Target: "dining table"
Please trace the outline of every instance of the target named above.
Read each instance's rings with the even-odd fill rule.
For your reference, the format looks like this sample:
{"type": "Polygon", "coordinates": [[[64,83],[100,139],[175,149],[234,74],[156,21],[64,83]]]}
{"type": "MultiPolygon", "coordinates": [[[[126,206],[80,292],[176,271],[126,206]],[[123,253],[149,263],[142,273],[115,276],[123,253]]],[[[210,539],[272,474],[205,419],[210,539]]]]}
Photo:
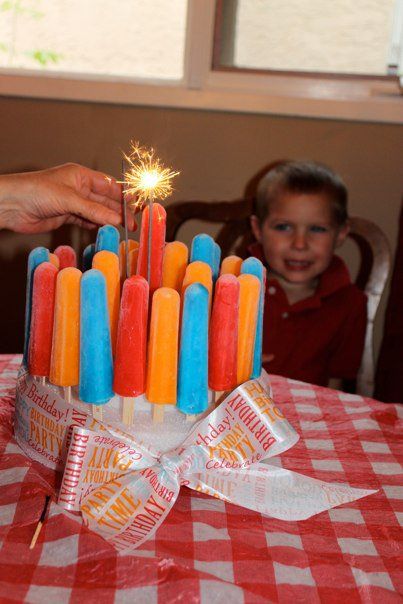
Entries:
{"type": "Polygon", "coordinates": [[[171,512],[153,537],[131,552],[118,551],[100,536],[89,530],[77,515],[63,509],[55,502],[60,475],[32,460],[20,449],[13,435],[13,419],[17,373],[21,363],[21,354],[0,355],[0,603],[25,602],[36,604],[118,604],[223,603],[227,604],[284,602],[387,603],[401,602],[403,594],[403,484],[402,465],[403,443],[403,405],[391,404],[274,375],[270,379],[274,401],[300,436],[298,443],[280,456],[271,459],[270,463],[327,482],[374,490],[373,494],[318,514],[302,522],[278,520],[183,487],[171,512]],[[34,548],[29,547],[48,494],[52,497],[47,516],[34,548]]]}

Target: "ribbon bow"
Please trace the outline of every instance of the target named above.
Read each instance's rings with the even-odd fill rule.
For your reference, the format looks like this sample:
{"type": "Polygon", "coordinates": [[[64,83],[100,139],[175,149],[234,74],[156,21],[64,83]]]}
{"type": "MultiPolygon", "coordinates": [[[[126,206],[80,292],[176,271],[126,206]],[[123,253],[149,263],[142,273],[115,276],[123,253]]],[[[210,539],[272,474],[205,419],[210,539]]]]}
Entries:
{"type": "Polygon", "coordinates": [[[321,511],[364,496],[372,492],[329,484],[274,466],[261,463],[264,459],[280,454],[294,445],[299,437],[269,396],[263,381],[250,380],[230,393],[217,408],[193,427],[180,447],[159,456],[142,443],[135,442],[133,438],[107,425],[99,425],[100,432],[74,426],[68,453],[58,503],[68,509],[81,511],[86,525],[122,550],[134,549],[151,537],[168,515],[178,496],[181,485],[267,515],[286,520],[301,520],[321,511]]]}

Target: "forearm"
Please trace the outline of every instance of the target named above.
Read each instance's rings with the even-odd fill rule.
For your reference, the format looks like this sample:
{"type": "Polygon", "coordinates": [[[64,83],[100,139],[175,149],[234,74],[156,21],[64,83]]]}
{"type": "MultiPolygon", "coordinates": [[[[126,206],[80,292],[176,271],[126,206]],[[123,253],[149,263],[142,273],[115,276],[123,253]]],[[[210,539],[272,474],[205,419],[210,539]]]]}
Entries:
{"type": "Polygon", "coordinates": [[[19,177],[21,175],[15,174],[7,174],[5,175],[0,175],[0,229],[8,229],[12,228],[13,220],[18,204],[18,196],[24,194],[24,190],[20,190],[23,183],[19,177]]]}

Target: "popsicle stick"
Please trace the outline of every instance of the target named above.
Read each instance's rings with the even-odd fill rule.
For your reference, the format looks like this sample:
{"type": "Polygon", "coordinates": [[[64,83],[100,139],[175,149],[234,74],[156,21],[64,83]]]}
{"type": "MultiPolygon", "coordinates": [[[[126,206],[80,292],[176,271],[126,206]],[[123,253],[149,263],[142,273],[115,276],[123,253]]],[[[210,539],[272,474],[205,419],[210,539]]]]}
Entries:
{"type": "Polygon", "coordinates": [[[125,252],[124,256],[125,260],[125,277],[126,279],[130,277],[129,256],[129,247],[128,243],[129,239],[128,237],[127,214],[127,202],[125,192],[125,186],[124,182],[125,176],[125,162],[122,158],[122,177],[123,181],[122,190],[123,214],[123,221],[125,241],[125,252]]]}
{"type": "Polygon", "coordinates": [[[102,405],[92,405],[92,410],[93,418],[99,421],[102,421],[103,419],[103,414],[102,405]]]}
{"type": "Polygon", "coordinates": [[[36,543],[41,530],[43,525],[43,523],[39,521],[36,527],[36,529],[30,544],[29,549],[33,549],[36,543]]]}
{"type": "Polygon", "coordinates": [[[45,385],[46,383],[46,377],[44,376],[40,376],[39,378],[39,382],[41,385],[45,385]]]}
{"type": "Polygon", "coordinates": [[[122,401],[122,420],[125,425],[130,426],[133,424],[134,417],[135,403],[134,398],[130,397],[121,397],[122,401]]]}
{"type": "Polygon", "coordinates": [[[153,226],[153,219],[154,199],[154,195],[152,190],[149,197],[149,207],[148,226],[147,259],[147,281],[151,287],[151,278],[152,256],[152,244],[153,236],[152,238],[153,226]]]}
{"type": "Polygon", "coordinates": [[[153,407],[153,423],[162,423],[164,418],[164,405],[160,404],[154,404],[153,407]]]}
{"type": "Polygon", "coordinates": [[[186,421],[188,422],[195,421],[197,417],[197,415],[193,414],[187,414],[186,417],[186,421]]]}
{"type": "Polygon", "coordinates": [[[63,387],[64,397],[65,401],[67,404],[71,404],[71,386],[66,386],[68,387],[63,387]]]}
{"type": "Polygon", "coordinates": [[[30,544],[29,549],[33,549],[36,543],[44,522],[51,498],[50,496],[46,496],[44,508],[43,509],[39,520],[30,544]]]}
{"type": "Polygon", "coordinates": [[[213,406],[217,406],[226,393],[226,391],[213,391],[213,406]]]}

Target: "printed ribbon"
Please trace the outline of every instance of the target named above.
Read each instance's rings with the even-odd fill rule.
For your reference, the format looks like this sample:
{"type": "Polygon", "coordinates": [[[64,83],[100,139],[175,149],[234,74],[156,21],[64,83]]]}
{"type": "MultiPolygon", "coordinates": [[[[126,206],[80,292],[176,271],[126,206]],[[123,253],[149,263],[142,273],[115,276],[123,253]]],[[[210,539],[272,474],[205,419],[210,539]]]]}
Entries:
{"type": "Polygon", "coordinates": [[[302,520],[322,511],[365,496],[375,492],[325,483],[272,465],[260,463],[265,459],[281,454],[295,444],[299,437],[269,396],[263,377],[258,380],[250,380],[230,393],[218,407],[193,427],[180,447],[159,456],[127,435],[105,424],[98,424],[99,431],[78,427],[73,427],[58,503],[67,509],[81,511],[85,524],[121,550],[130,550],[138,547],[154,533],[168,515],[178,496],[181,485],[267,515],[285,520],[302,520]]]}

